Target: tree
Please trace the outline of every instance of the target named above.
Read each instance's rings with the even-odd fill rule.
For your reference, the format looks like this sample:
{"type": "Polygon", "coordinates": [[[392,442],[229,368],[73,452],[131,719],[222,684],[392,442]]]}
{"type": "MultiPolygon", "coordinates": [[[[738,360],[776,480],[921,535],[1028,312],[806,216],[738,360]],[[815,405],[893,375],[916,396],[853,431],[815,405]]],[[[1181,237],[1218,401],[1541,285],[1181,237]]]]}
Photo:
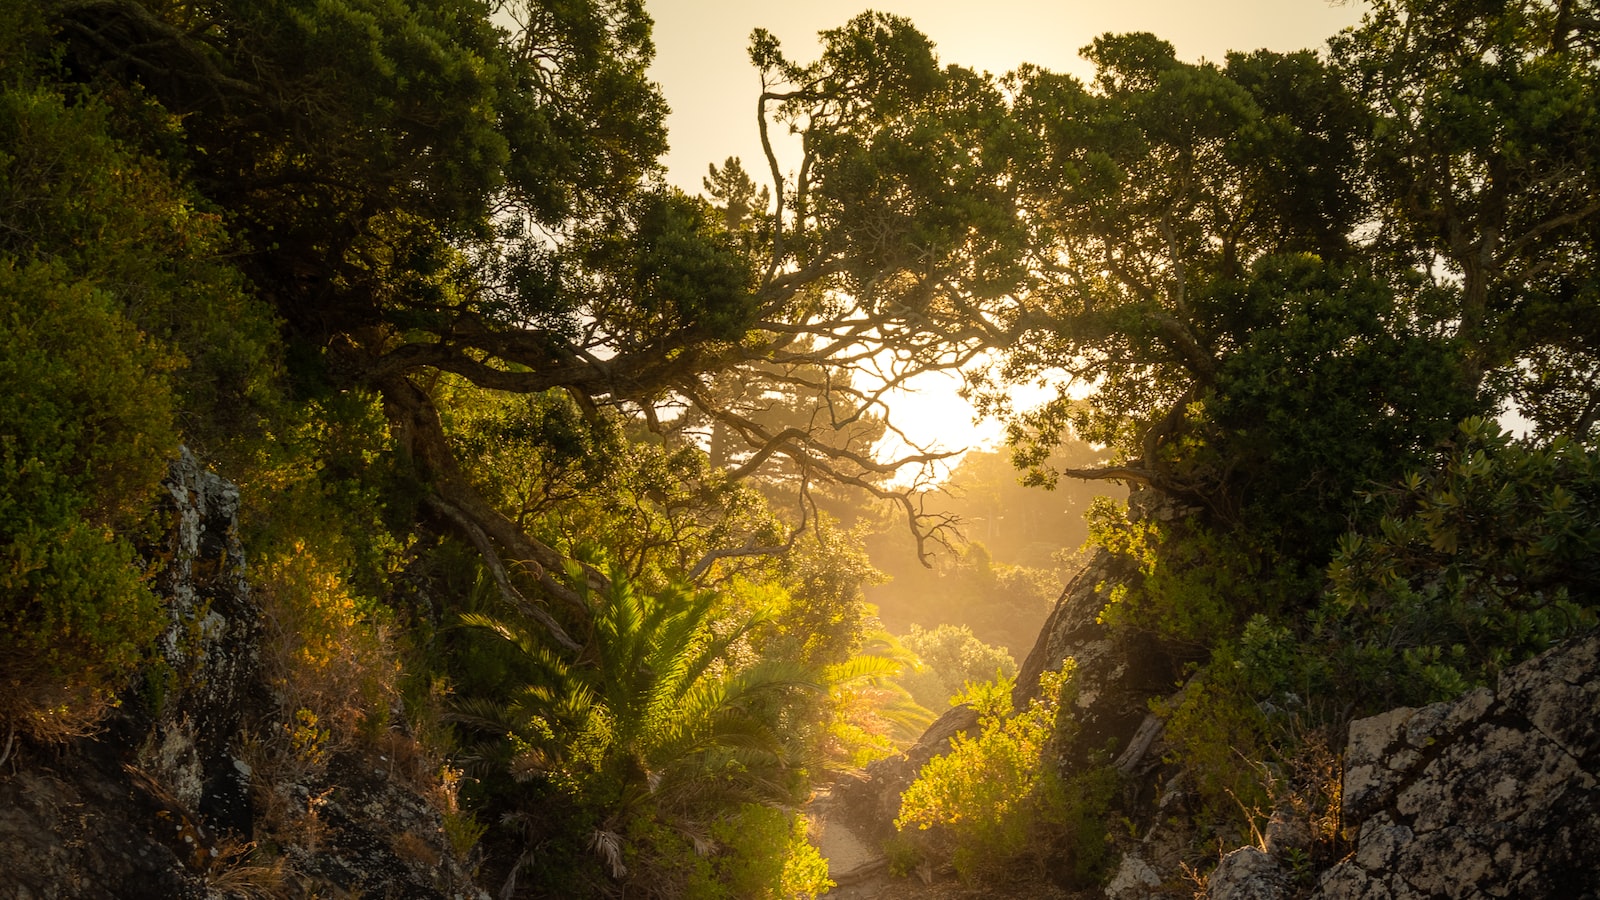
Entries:
{"type": "Polygon", "coordinates": [[[1229,54],[1226,66],[1179,64],[1170,46],[1149,35],[1107,36],[1084,50],[1100,69],[1094,85],[1026,67],[1014,75],[1013,115],[1031,138],[1027,209],[1041,227],[1026,331],[1000,367],[1007,379],[1065,375],[1059,399],[1014,419],[1011,434],[1043,481],[1052,477],[1042,457],[1066,431],[1116,449],[1115,464],[1070,473],[1131,481],[1204,506],[1224,521],[1271,523],[1283,545],[1317,547],[1306,559],[1324,563],[1339,529],[1328,525],[1357,491],[1432,460],[1457,420],[1517,401],[1545,433],[1584,433],[1592,427],[1590,333],[1594,207],[1594,50],[1585,17],[1565,4],[1518,3],[1466,8],[1382,3],[1361,27],[1336,39],[1331,65],[1308,53],[1229,54]]]}
{"type": "Polygon", "coordinates": [[[1511,397],[1544,434],[1592,439],[1595,425],[1595,239],[1600,210],[1596,146],[1600,137],[1599,64],[1593,3],[1534,0],[1487,4],[1430,4],[1388,0],[1375,4],[1361,27],[1338,37],[1330,44],[1341,76],[1369,109],[1374,122],[1362,152],[1376,234],[1372,246],[1394,269],[1426,271],[1451,294],[1449,331],[1461,353],[1460,378],[1467,390],[1485,389],[1495,401],[1511,397]]]}
{"type": "MultiPolygon", "coordinates": [[[[401,0],[276,0],[267,4],[157,5],[127,0],[52,0],[45,7],[65,49],[65,73],[123,105],[182,119],[161,148],[238,236],[241,268],[283,319],[295,389],[305,394],[365,388],[382,397],[399,452],[425,487],[422,508],[510,574],[505,558],[524,564],[536,592],[559,598],[547,624],[565,630],[589,614],[563,578],[565,556],[482,494],[450,433],[437,376],[445,372],[486,390],[532,395],[561,390],[591,417],[610,405],[669,432],[657,410],[688,404],[752,447],[737,476],[780,456],[799,472],[802,485],[827,478],[894,499],[924,540],[929,530],[911,499],[881,477],[931,454],[880,462],[847,422],[881,414],[883,392],[920,370],[962,366],[1004,326],[985,310],[1020,283],[1014,250],[1023,235],[1002,177],[1008,161],[1002,97],[990,80],[961,68],[939,69],[928,42],[901,18],[867,15],[826,34],[823,58],[805,67],[785,60],[770,37],[758,34],[751,50],[763,78],[762,128],[771,116],[797,130],[805,159],[792,179],[775,172],[772,210],[735,163],[712,171],[708,189],[719,206],[664,188],[657,179],[664,105],[643,74],[651,52],[648,19],[637,0],[557,4],[514,2],[494,7],[401,0]],[[758,371],[843,386],[851,408],[775,428],[720,402],[713,378],[758,371]]],[[[839,402],[838,390],[817,391],[814,410],[839,402]]],[[[598,589],[605,576],[592,568],[584,576],[598,589]]]]}
{"type": "Polygon", "coordinates": [[[902,675],[900,681],[919,703],[932,710],[943,710],[959,695],[967,691],[970,685],[1014,679],[1017,665],[1011,654],[1002,648],[983,643],[965,626],[942,624],[930,630],[914,625],[902,642],[919,660],[921,665],[916,671],[902,675]]]}
{"type": "Polygon", "coordinates": [[[1240,303],[1237,294],[1274,255],[1318,253],[1326,266],[1348,257],[1356,207],[1351,181],[1362,111],[1329,70],[1310,53],[1230,55],[1227,66],[1178,64],[1169,45],[1149,35],[1104,36],[1083,52],[1100,67],[1093,92],[1071,78],[1025,67],[1015,75],[1015,116],[1033,139],[1027,172],[1030,213],[1042,224],[1031,327],[1006,360],[1002,374],[1011,380],[1057,370],[1065,376],[1060,399],[1015,420],[1010,437],[1031,449],[1020,460],[1036,466],[1069,426],[1080,438],[1116,448],[1120,464],[1077,472],[1149,484],[1174,493],[1222,500],[1222,470],[1203,471],[1171,452],[1205,428],[1204,403],[1228,376],[1226,362],[1254,331],[1271,328],[1275,298],[1269,289],[1262,304],[1240,303]],[[1080,397],[1066,393],[1076,383],[1088,392],[1080,397]]]}

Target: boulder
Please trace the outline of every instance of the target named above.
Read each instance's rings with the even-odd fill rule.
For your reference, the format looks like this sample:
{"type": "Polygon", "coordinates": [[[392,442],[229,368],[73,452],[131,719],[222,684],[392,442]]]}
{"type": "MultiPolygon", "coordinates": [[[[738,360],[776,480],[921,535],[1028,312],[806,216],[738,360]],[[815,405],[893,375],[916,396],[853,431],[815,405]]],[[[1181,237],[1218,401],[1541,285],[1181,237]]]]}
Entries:
{"type": "Polygon", "coordinates": [[[1355,852],[1322,875],[1315,896],[1329,900],[1362,898],[1529,897],[1593,898],[1600,894],[1600,789],[1600,634],[1593,633],[1505,671],[1494,688],[1480,688],[1452,702],[1395,710],[1351,724],[1345,758],[1343,813],[1346,827],[1357,834],[1355,852]]]}

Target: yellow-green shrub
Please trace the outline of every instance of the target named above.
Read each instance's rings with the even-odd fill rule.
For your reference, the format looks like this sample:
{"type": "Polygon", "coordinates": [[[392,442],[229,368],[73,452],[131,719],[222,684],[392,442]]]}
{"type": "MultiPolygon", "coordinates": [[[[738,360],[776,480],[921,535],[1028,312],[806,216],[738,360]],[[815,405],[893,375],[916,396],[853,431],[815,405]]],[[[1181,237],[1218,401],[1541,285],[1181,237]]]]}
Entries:
{"type": "Polygon", "coordinates": [[[827,863],[808,838],[806,820],[798,814],[766,806],[749,804],[713,828],[712,835],[726,850],[713,867],[715,883],[693,883],[688,895],[692,897],[727,897],[742,900],[805,900],[822,896],[836,884],[828,877],[827,863]]]}
{"type": "Polygon", "coordinates": [[[399,663],[381,616],[351,590],[337,566],[300,543],[285,552],[263,558],[256,567],[258,590],[269,632],[263,646],[263,664],[285,710],[308,713],[328,729],[334,748],[352,741],[362,732],[384,722],[398,691],[399,663]]]}
{"type": "Polygon", "coordinates": [[[896,827],[903,832],[910,828],[933,834],[931,853],[948,851],[958,874],[968,882],[1013,873],[1027,864],[1042,865],[1045,859],[1063,851],[1078,881],[1089,883],[1100,876],[1105,856],[1105,832],[1100,824],[1116,784],[1114,773],[1097,768],[1065,780],[1058,774],[1053,746],[1063,734],[1070,736],[1070,724],[1058,721],[1062,710],[1071,707],[1073,664],[1069,659],[1060,672],[1043,675],[1038,696],[1024,712],[1012,715],[1010,685],[1003,681],[973,687],[963,699],[978,710],[980,729],[977,735],[957,734],[948,753],[931,760],[904,794],[896,827]]]}
{"type": "Polygon", "coordinates": [[[1233,844],[1249,840],[1265,823],[1272,810],[1272,800],[1258,760],[1269,758],[1266,752],[1267,719],[1238,675],[1232,650],[1224,646],[1207,672],[1191,681],[1187,689],[1169,706],[1156,709],[1166,718],[1166,737],[1172,748],[1171,757],[1190,775],[1201,801],[1201,824],[1213,831],[1224,833],[1233,844]]]}
{"type": "Polygon", "coordinates": [[[0,520],[0,687],[5,696],[0,712],[39,736],[64,735],[89,727],[130,674],[161,627],[161,611],[129,540],[117,530],[131,528],[150,506],[164,469],[163,459],[175,446],[170,391],[164,372],[171,360],[139,335],[104,293],[75,280],[59,266],[0,259],[0,397],[0,520]]]}

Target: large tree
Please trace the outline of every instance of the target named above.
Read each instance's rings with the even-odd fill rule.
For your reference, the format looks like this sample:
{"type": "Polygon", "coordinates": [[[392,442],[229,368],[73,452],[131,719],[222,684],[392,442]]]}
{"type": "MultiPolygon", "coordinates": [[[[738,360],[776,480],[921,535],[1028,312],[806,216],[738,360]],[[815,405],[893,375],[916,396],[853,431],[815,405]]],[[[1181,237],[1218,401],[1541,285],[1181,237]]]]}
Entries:
{"type": "Polygon", "coordinates": [[[1106,36],[1084,50],[1099,69],[1094,84],[1026,67],[1013,76],[1013,118],[1031,139],[1024,178],[1028,221],[1036,226],[1032,285],[1003,377],[1061,378],[1059,399],[1013,420],[1023,463],[1036,464],[1065,430],[1118,449],[1118,464],[1070,474],[1137,482],[1206,506],[1224,521],[1269,520],[1314,562],[1327,552],[1353,494],[1429,460],[1456,420],[1517,404],[1542,432],[1592,439],[1595,420],[1594,283],[1596,80],[1592,13],[1582,3],[1417,4],[1383,1],[1360,26],[1335,39],[1331,61],[1309,52],[1229,54],[1224,65],[1180,63],[1170,45],[1150,35],[1106,36]]]}
{"type": "Polygon", "coordinates": [[[771,164],[775,193],[760,192],[732,163],[714,172],[707,201],[664,187],[659,174],[665,104],[644,73],[652,52],[649,19],[638,0],[594,0],[580,3],[364,0],[200,4],[103,0],[49,0],[45,12],[65,49],[62,74],[114,99],[136,139],[146,140],[218,210],[240,243],[238,265],[283,319],[292,379],[302,393],[369,389],[381,396],[400,453],[426,488],[422,506],[480,550],[510,596],[520,592],[509,558],[547,593],[568,600],[565,614],[538,613],[562,643],[574,643],[558,619],[587,616],[548,537],[531,533],[477,489],[436,388],[441,373],[493,392],[565,392],[592,416],[615,407],[678,441],[684,405],[743,443],[736,477],[782,458],[801,486],[826,478],[897,499],[921,538],[931,530],[906,492],[884,486],[883,476],[933,454],[880,462],[869,447],[887,390],[923,370],[963,366],[1004,327],[989,311],[1022,281],[1016,251],[1025,236],[1004,174],[1009,166],[1005,102],[990,78],[937,63],[930,43],[904,20],[870,13],[824,35],[825,52],[809,66],[788,62],[770,36],[758,32],[751,53],[761,74],[761,128],[778,121],[798,135],[803,159],[791,175],[771,164]],[[804,390],[815,409],[771,422],[724,398],[730,381],[777,378],[804,390]],[[182,122],[161,132],[155,120],[182,122]]]}

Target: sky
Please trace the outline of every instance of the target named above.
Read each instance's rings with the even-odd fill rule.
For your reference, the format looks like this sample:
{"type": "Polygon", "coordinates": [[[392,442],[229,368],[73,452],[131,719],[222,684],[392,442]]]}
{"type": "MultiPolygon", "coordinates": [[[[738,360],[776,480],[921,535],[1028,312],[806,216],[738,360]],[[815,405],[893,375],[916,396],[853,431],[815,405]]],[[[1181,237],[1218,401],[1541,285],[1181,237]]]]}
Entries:
{"type": "MultiPolygon", "coordinates": [[[[1179,59],[1222,61],[1229,50],[1322,48],[1328,37],[1358,22],[1366,4],[1357,0],[959,0],[645,0],[655,24],[656,59],[651,71],[672,110],[669,119],[668,181],[687,191],[699,194],[708,165],[738,155],[758,182],[766,180],[755,115],[760,81],[746,54],[750,32],[760,26],[775,34],[788,58],[806,64],[818,55],[817,31],[840,26],[866,8],[906,16],[933,41],[941,60],[1000,75],[1026,62],[1089,80],[1093,72],[1077,51],[1106,32],[1150,31],[1175,45],[1179,59]]],[[[994,441],[999,433],[995,423],[971,426],[972,412],[955,394],[955,378],[934,378],[894,403],[894,418],[921,439],[951,450],[994,441]]]]}

